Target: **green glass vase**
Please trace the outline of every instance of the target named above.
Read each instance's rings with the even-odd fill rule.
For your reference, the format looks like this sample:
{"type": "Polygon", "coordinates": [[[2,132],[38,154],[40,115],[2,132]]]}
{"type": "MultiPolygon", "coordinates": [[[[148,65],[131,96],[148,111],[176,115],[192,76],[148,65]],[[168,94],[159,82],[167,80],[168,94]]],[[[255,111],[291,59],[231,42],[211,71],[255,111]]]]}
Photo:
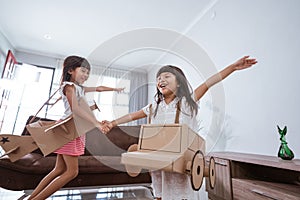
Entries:
{"type": "Polygon", "coordinates": [[[279,157],[284,160],[292,160],[294,158],[294,154],[290,148],[288,146],[286,141],[285,136],[287,132],[287,128],[285,125],[284,129],[280,129],[280,128],[277,124],[278,131],[280,135],[280,139],[281,143],[278,153],[278,157],[279,157]]]}

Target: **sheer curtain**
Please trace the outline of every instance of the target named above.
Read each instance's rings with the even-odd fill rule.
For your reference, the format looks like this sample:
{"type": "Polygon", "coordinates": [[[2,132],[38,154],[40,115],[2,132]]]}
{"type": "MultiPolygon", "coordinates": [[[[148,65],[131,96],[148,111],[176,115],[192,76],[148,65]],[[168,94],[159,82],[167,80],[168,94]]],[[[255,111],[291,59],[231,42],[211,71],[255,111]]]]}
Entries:
{"type": "MultiPolygon", "coordinates": [[[[129,104],[129,113],[134,112],[139,110],[148,104],[148,85],[147,74],[145,73],[135,72],[131,72],[131,78],[132,76],[131,82],[129,104]]],[[[139,124],[145,124],[147,121],[145,117],[144,119],[140,119],[130,123],[128,123],[132,125],[139,124]]]]}

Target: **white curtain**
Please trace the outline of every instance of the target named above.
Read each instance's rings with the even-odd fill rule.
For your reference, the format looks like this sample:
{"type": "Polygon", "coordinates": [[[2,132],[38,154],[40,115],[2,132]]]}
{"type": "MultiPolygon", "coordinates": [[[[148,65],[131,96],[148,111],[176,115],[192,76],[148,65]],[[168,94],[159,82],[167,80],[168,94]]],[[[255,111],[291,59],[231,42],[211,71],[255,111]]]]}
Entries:
{"type": "MultiPolygon", "coordinates": [[[[130,83],[131,83],[130,87],[129,110],[130,113],[133,112],[140,110],[142,108],[147,105],[148,97],[148,84],[147,75],[146,73],[136,72],[131,72],[131,76],[132,78],[130,83]]],[[[128,124],[133,125],[139,124],[138,125],[147,123],[146,118],[142,119],[140,119],[134,122],[128,124]]]]}

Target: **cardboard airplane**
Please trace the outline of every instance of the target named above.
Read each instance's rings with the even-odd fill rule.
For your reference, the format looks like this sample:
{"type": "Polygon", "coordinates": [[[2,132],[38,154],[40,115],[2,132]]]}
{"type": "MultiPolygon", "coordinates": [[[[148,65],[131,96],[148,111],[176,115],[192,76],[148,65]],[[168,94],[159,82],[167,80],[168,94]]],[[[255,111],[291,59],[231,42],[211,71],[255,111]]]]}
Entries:
{"type": "Polygon", "coordinates": [[[135,177],[141,172],[141,169],[145,169],[150,171],[157,170],[162,170],[171,172],[184,173],[190,175],[192,188],[196,191],[200,189],[203,181],[203,177],[209,177],[210,186],[214,189],[216,176],[215,171],[215,161],[212,156],[207,165],[204,154],[205,152],[205,140],[185,124],[176,124],[152,125],[147,125],[142,125],[140,131],[139,142],[129,147],[128,152],[122,154],[121,163],[123,163],[129,175],[135,177]]]}
{"type": "MultiPolygon", "coordinates": [[[[30,136],[23,136],[8,134],[0,134],[0,145],[5,152],[1,157],[7,155],[13,163],[29,153],[39,148],[45,156],[53,152],[57,149],[61,147],[65,144],[71,141],[85,133],[91,130],[96,127],[92,123],[84,119],[77,115],[73,114],[62,121],[47,121],[39,120],[36,122],[28,124],[26,127],[30,134],[30,136]]],[[[89,107],[84,98],[79,100],[80,106],[92,116],[94,117],[92,110],[99,109],[96,104],[89,107]]]]}

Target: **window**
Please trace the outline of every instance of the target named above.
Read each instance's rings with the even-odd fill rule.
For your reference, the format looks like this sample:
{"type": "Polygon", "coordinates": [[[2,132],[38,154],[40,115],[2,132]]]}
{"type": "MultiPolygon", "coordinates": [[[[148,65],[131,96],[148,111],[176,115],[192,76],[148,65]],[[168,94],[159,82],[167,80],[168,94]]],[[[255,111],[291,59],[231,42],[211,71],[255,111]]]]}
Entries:
{"type": "MultiPolygon", "coordinates": [[[[30,115],[34,115],[49,97],[49,92],[51,88],[54,72],[54,68],[44,67],[40,67],[32,65],[26,64],[17,64],[15,70],[14,74],[14,78],[10,82],[11,88],[10,93],[10,97],[5,115],[5,117],[1,131],[1,133],[14,134],[20,135],[24,128],[27,120],[30,115]]],[[[44,117],[46,116],[46,109],[44,109],[40,112],[39,116],[44,117]]]]}
{"type": "MultiPolygon", "coordinates": [[[[102,76],[97,85],[99,85],[111,87],[115,88],[118,87],[125,87],[125,88],[124,92],[119,93],[115,92],[105,92],[95,93],[94,95],[94,99],[99,107],[101,112],[95,112],[95,114],[98,120],[102,121],[103,120],[109,120],[109,121],[117,118],[126,114],[128,114],[129,110],[129,98],[130,84],[130,80],[121,78],[106,76],[102,76]]],[[[96,75],[91,75],[94,76],[96,75]]]]}

